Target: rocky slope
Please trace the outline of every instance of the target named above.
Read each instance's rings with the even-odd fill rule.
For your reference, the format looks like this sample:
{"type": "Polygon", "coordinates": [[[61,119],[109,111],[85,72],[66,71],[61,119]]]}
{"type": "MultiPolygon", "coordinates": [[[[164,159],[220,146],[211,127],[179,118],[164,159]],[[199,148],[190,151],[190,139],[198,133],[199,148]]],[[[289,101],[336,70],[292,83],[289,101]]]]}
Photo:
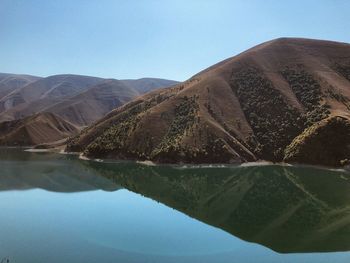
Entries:
{"type": "Polygon", "coordinates": [[[79,129],[74,125],[51,113],[40,113],[23,119],[5,122],[0,123],[0,145],[9,146],[31,146],[39,144],[52,142],[60,140],[76,134],[79,132],[79,129]]]}
{"type": "MultiPolygon", "coordinates": [[[[348,120],[350,112],[350,44],[318,40],[282,38],[264,43],[204,70],[187,81],[171,88],[149,93],[111,112],[98,122],[86,129],[78,136],[71,139],[67,147],[67,151],[83,151],[85,155],[92,157],[115,158],[149,159],[157,162],[222,163],[244,162],[262,159],[282,162],[285,156],[285,150],[292,141],[306,129],[327,118],[337,116],[348,120]]],[[[335,166],[348,156],[338,156],[335,166]]],[[[349,141],[344,141],[342,147],[348,147],[349,141]]],[[[320,154],[311,150],[309,154],[320,154]]],[[[297,162],[310,162],[303,159],[297,162]]]]}

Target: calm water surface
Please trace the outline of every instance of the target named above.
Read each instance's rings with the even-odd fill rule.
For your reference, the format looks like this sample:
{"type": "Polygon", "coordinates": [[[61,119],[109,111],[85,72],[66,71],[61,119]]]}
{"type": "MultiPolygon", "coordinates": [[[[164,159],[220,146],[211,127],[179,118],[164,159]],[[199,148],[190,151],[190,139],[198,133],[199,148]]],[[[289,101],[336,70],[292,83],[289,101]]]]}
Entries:
{"type": "Polygon", "coordinates": [[[281,167],[277,166],[214,168],[191,168],[151,167],[130,163],[113,164],[82,161],[73,156],[44,153],[30,153],[15,149],[3,149],[0,152],[0,258],[9,257],[10,262],[26,263],[85,262],[163,262],[201,262],[225,263],[264,262],[316,262],[350,262],[350,214],[350,176],[347,172],[330,171],[307,167],[281,167]]]}

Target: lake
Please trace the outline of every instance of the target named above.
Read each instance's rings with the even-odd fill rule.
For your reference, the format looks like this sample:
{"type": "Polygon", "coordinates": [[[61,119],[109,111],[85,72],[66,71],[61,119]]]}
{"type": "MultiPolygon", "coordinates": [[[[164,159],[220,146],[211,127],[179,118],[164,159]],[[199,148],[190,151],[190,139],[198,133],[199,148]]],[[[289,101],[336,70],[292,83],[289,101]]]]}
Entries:
{"type": "Polygon", "coordinates": [[[271,263],[275,262],[322,263],[350,262],[350,174],[344,171],[334,171],[311,167],[264,166],[256,167],[189,167],[149,166],[133,163],[104,163],[79,160],[76,156],[51,153],[31,153],[16,149],[0,148],[0,260],[6,258],[15,263],[98,262],[203,263],[254,262],[271,263]]]}

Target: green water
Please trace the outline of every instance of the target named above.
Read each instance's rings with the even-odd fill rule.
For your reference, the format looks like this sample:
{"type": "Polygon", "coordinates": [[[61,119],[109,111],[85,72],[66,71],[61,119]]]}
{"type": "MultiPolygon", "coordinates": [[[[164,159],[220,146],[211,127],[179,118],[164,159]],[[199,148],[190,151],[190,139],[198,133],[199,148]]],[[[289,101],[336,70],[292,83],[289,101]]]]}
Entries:
{"type": "Polygon", "coordinates": [[[201,263],[288,262],[350,262],[350,214],[350,173],[325,170],[308,167],[291,167],[269,166],[255,167],[189,168],[158,166],[151,167],[132,163],[102,163],[79,160],[74,156],[45,153],[30,153],[15,149],[1,148],[0,156],[0,258],[8,257],[11,262],[35,263],[78,262],[175,262],[201,263]]]}

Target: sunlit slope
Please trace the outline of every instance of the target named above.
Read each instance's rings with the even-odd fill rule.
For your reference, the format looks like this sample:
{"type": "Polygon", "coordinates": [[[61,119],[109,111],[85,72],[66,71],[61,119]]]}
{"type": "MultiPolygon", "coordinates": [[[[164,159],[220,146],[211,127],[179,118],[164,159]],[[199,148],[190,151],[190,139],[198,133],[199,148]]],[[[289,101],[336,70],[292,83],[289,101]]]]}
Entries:
{"type": "MultiPolygon", "coordinates": [[[[350,105],[350,45],[336,42],[304,39],[283,38],[264,43],[204,70],[187,81],[170,88],[149,93],[115,110],[71,140],[67,147],[67,151],[83,151],[85,155],[92,157],[140,159],[148,159],[159,162],[214,163],[228,163],[252,161],[259,159],[283,161],[286,147],[307,128],[329,117],[339,116],[348,122],[350,105]]],[[[330,163],[322,163],[322,159],[317,159],[316,163],[328,165],[339,165],[348,156],[348,151],[344,149],[344,155],[339,156],[330,163]]],[[[349,141],[344,141],[343,146],[347,150],[349,141]]],[[[333,149],[325,148],[331,156],[333,149]]],[[[297,162],[309,162],[305,159],[298,159],[297,162]]]]}

